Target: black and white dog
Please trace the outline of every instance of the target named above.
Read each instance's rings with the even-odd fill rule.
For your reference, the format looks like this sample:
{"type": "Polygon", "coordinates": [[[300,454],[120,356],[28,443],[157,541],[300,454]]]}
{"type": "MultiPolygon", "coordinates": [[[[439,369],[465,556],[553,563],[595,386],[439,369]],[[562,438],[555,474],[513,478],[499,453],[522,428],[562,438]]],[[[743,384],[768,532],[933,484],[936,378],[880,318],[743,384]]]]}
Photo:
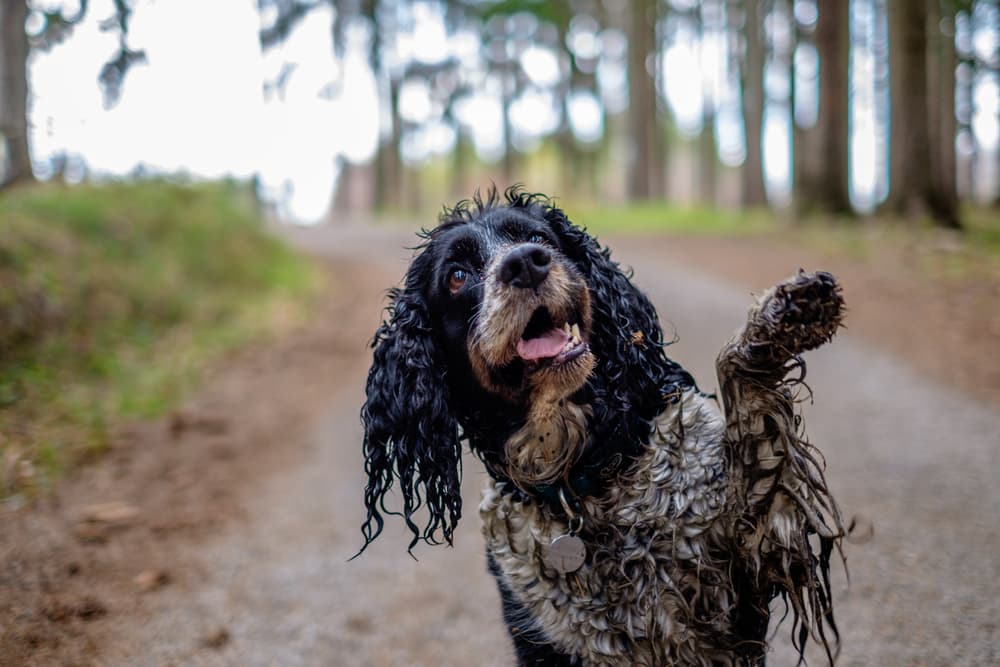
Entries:
{"type": "Polygon", "coordinates": [[[544,197],[510,189],[502,199],[495,191],[447,211],[414,256],[403,286],[392,291],[389,315],[376,334],[363,415],[367,474],[365,547],[381,533],[385,514],[400,514],[413,535],[411,544],[450,542],[461,513],[460,462],[463,439],[483,461],[490,475],[480,507],[489,565],[501,591],[504,615],[521,665],[762,665],[764,660],[770,601],[780,595],[793,613],[793,640],[801,652],[811,636],[831,655],[838,639],[832,613],[829,574],[831,556],[843,533],[837,507],[827,489],[818,453],[803,439],[788,372],[803,365],[798,355],[829,340],[840,325],[843,304],[837,283],[828,273],[800,274],[771,289],[750,311],[746,325],[723,349],[717,363],[723,405],[697,389],[691,376],[665,355],[661,328],[652,305],[598,243],[544,197]],[[394,485],[403,507],[386,506],[394,485]]]}

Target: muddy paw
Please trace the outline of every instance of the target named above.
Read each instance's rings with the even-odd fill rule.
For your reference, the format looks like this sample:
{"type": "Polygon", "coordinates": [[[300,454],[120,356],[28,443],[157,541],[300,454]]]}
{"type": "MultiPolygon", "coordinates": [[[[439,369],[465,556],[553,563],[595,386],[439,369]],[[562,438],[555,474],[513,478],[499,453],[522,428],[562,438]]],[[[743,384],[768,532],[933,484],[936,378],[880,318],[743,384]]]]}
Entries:
{"type": "Polygon", "coordinates": [[[808,273],[801,270],[797,275],[775,286],[762,299],[756,318],[753,338],[756,342],[776,346],[793,355],[816,348],[830,340],[842,322],[844,303],[840,286],[832,274],[825,272],[808,273]]]}

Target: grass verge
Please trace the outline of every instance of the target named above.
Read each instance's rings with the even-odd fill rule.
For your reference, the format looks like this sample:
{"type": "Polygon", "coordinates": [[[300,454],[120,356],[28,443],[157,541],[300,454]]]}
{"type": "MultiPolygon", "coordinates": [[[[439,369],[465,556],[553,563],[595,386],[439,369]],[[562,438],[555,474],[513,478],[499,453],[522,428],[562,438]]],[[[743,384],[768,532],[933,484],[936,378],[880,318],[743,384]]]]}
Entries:
{"type": "Polygon", "coordinates": [[[786,230],[791,239],[817,250],[865,263],[885,263],[887,258],[894,258],[900,266],[904,266],[914,275],[930,280],[953,282],[987,280],[995,283],[1000,281],[1000,213],[988,207],[967,207],[963,212],[963,231],[940,228],[929,221],[910,221],[879,216],[846,220],[822,218],[807,220],[786,230]]]}
{"type": "Polygon", "coordinates": [[[116,426],[130,419],[156,417],[174,407],[196,383],[202,370],[226,351],[284,328],[301,318],[319,280],[319,270],[266,232],[248,189],[230,182],[187,186],[159,181],[68,187],[48,185],[19,189],[0,196],[0,497],[36,495],[70,467],[107,449],[116,426]]]}
{"type": "Polygon", "coordinates": [[[927,221],[917,222],[878,217],[841,218],[811,217],[795,221],[788,216],[762,209],[747,211],[670,206],[655,201],[615,207],[587,206],[566,210],[570,218],[596,236],[619,235],[653,235],[719,237],[768,237],[784,243],[800,244],[824,252],[864,262],[880,261],[888,254],[904,255],[903,261],[916,272],[933,279],[962,280],[982,278],[1000,279],[1000,215],[994,208],[970,207],[963,211],[964,230],[960,232],[940,228],[927,221]]]}
{"type": "Polygon", "coordinates": [[[733,236],[773,232],[780,227],[773,212],[765,210],[739,211],[693,206],[671,206],[658,202],[640,202],[634,204],[608,207],[600,206],[590,206],[574,207],[567,203],[566,213],[578,225],[586,228],[592,235],[601,236],[609,234],[666,234],[712,236],[733,236]]]}
{"type": "MultiPolygon", "coordinates": [[[[594,236],[660,234],[668,235],[721,236],[759,235],[777,231],[785,226],[773,212],[765,209],[747,211],[712,208],[704,206],[678,206],[653,201],[610,206],[558,199],[553,204],[563,209],[573,223],[584,228],[594,236]]],[[[439,207],[417,210],[389,210],[376,214],[375,218],[379,223],[412,226],[434,228],[443,209],[439,207]]],[[[450,207],[455,202],[447,202],[450,207]]]]}

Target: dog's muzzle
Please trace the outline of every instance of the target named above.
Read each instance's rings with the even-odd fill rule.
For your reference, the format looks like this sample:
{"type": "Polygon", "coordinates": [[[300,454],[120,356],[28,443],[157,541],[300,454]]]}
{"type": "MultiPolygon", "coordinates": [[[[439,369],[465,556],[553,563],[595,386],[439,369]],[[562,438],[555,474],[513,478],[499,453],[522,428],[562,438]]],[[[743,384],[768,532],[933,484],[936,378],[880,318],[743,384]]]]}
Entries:
{"type": "Polygon", "coordinates": [[[522,369],[513,376],[501,373],[520,387],[530,374],[533,385],[539,382],[570,387],[582,383],[592,368],[592,359],[587,342],[591,323],[589,293],[584,279],[572,264],[556,250],[537,243],[522,243],[509,248],[500,254],[486,271],[483,300],[470,342],[469,352],[474,366],[487,387],[493,386],[491,371],[515,367],[522,369]]]}

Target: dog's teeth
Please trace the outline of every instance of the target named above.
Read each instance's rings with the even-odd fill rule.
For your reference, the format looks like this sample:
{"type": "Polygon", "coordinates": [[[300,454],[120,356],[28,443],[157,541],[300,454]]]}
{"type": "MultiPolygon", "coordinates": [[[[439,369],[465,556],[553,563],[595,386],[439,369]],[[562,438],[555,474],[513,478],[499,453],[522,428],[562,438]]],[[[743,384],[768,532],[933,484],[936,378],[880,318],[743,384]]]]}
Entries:
{"type": "Polygon", "coordinates": [[[571,334],[571,329],[569,324],[568,322],[564,324],[563,329],[565,333],[570,334],[571,334]]]}
{"type": "Polygon", "coordinates": [[[573,338],[579,340],[581,337],[580,329],[578,324],[573,324],[571,330],[571,334],[573,338]]]}

